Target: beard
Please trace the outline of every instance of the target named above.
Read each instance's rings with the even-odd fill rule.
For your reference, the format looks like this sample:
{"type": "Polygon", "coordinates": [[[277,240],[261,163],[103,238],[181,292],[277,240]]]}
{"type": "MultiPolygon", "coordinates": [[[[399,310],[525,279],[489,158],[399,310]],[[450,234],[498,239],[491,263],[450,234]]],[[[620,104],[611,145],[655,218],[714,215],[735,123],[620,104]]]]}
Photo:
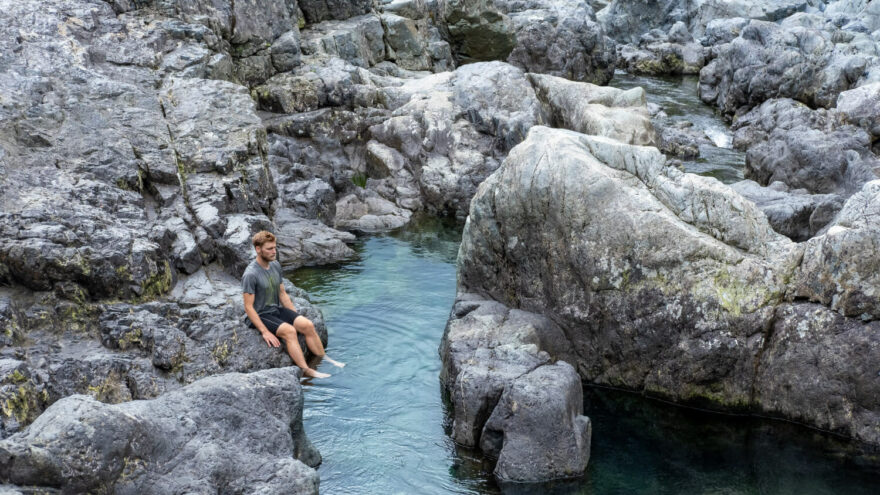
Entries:
{"type": "Polygon", "coordinates": [[[275,255],[273,254],[259,252],[257,255],[260,260],[265,262],[268,263],[275,260],[275,255]]]}

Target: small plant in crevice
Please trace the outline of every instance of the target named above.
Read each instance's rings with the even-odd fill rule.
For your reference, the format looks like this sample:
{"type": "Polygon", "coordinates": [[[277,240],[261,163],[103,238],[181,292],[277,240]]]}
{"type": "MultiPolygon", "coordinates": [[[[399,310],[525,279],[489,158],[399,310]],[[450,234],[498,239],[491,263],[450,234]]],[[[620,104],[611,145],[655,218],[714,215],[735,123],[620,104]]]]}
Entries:
{"type": "Polygon", "coordinates": [[[356,186],[361,188],[365,188],[367,181],[367,175],[363,172],[355,172],[351,178],[352,183],[356,186]]]}

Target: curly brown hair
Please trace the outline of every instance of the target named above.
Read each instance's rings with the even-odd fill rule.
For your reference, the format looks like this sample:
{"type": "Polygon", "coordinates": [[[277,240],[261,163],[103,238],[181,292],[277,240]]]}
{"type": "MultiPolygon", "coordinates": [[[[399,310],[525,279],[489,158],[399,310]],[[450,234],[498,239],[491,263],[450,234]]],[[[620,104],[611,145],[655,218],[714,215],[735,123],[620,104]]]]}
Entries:
{"type": "Polygon", "coordinates": [[[263,230],[254,235],[252,240],[254,247],[262,247],[265,243],[270,242],[276,242],[276,236],[270,232],[263,230]]]}

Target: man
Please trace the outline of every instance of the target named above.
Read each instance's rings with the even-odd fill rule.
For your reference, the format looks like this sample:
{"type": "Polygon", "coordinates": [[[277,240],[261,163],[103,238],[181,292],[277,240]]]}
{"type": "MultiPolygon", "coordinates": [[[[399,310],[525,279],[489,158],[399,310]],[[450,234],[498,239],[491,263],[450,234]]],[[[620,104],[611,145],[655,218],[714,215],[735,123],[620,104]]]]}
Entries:
{"type": "Polygon", "coordinates": [[[284,287],[280,263],[276,261],[276,237],[266,230],[255,234],[252,240],[256,253],[256,259],[245,270],[242,280],[242,285],[245,310],[252,326],[259,330],[267,344],[272,347],[280,347],[279,338],[284,340],[288,353],[296,365],[303,369],[304,377],[325,378],[331,376],[308,367],[297,338],[297,331],[305,336],[308,349],[315,355],[323,358],[332,364],[341,367],[345,365],[335,361],[325,355],[324,348],[312,322],[304,316],[298,314],[284,287]]]}

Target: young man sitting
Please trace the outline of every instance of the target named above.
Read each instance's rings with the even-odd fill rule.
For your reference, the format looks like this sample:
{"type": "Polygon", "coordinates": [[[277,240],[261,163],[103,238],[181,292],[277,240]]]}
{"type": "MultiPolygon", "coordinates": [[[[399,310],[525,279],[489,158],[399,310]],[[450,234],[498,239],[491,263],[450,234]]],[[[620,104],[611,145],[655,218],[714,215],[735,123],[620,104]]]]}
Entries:
{"type": "Polygon", "coordinates": [[[291,299],[285,290],[280,263],[276,260],[276,237],[268,231],[262,231],[253,236],[253,243],[256,253],[256,259],[246,269],[242,278],[242,285],[245,310],[252,326],[259,330],[267,344],[272,347],[280,347],[279,338],[284,340],[288,353],[296,365],[300,367],[305,377],[325,378],[331,376],[308,367],[297,337],[297,331],[305,336],[308,349],[315,355],[323,358],[330,363],[340,367],[345,365],[326,356],[322,343],[312,322],[307,318],[297,313],[291,299]]]}

